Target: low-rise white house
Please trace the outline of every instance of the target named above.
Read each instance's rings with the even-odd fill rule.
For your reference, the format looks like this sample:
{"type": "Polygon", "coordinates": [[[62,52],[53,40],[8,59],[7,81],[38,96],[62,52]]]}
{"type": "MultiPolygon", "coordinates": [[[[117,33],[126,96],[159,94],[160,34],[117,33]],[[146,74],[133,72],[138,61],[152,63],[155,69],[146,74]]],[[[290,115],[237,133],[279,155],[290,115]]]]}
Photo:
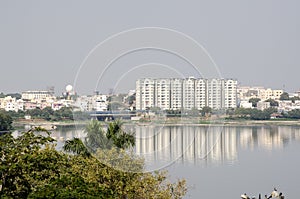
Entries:
{"type": "Polygon", "coordinates": [[[253,108],[252,103],[248,101],[243,100],[243,101],[240,102],[240,107],[243,108],[253,108]]]}
{"type": "Polygon", "coordinates": [[[258,110],[262,110],[262,111],[268,108],[270,108],[270,102],[259,101],[258,103],[257,101],[257,108],[258,110]]]}
{"type": "Polygon", "coordinates": [[[13,111],[18,112],[20,110],[24,111],[24,103],[22,99],[15,100],[17,99],[10,96],[7,96],[3,98],[0,98],[0,108],[5,110],[6,111],[13,111]]]}
{"type": "Polygon", "coordinates": [[[281,100],[283,101],[279,101],[279,105],[278,110],[280,112],[287,112],[294,109],[300,109],[300,100],[296,100],[294,103],[290,100],[281,100]]]}

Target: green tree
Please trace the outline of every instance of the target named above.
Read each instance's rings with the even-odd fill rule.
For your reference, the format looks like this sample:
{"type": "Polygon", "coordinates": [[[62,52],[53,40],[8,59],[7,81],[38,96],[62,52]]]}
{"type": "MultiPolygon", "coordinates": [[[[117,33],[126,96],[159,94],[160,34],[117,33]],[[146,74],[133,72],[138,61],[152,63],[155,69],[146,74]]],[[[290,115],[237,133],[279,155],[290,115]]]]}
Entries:
{"type": "MultiPolygon", "coordinates": [[[[126,149],[135,145],[135,138],[133,132],[126,132],[123,128],[123,122],[120,120],[116,120],[112,122],[108,123],[106,133],[100,121],[93,120],[85,127],[86,137],[84,143],[88,150],[94,153],[99,149],[111,149],[112,147],[116,147],[120,149],[126,149]]],[[[83,149],[79,142],[78,138],[76,138],[71,141],[65,144],[64,148],[68,150],[65,151],[76,153],[75,154],[85,153],[85,151],[81,152],[76,149],[83,149]]]]}
{"type": "Polygon", "coordinates": [[[6,94],[6,96],[12,96],[10,97],[15,98],[18,99],[16,100],[21,99],[22,95],[19,93],[8,93],[10,94],[6,94]]]}
{"type": "Polygon", "coordinates": [[[272,99],[267,99],[269,100],[265,100],[265,102],[270,102],[270,106],[273,107],[278,107],[279,105],[279,104],[276,100],[272,99]]]}
{"type": "MultiPolygon", "coordinates": [[[[98,160],[101,156],[110,157],[114,157],[116,153],[116,149],[108,150],[106,154],[101,150],[93,156],[88,157],[81,155],[71,155],[56,151],[54,147],[55,141],[50,137],[50,133],[40,128],[35,128],[14,138],[11,134],[6,134],[0,137],[0,155],[1,159],[0,164],[0,186],[1,184],[0,194],[1,198],[182,198],[186,192],[186,187],[185,180],[180,180],[174,183],[170,183],[166,178],[167,174],[164,172],[147,173],[141,172],[136,173],[132,172],[125,172],[105,165],[98,160]]],[[[121,165],[134,166],[139,165],[142,172],[143,163],[123,150],[117,152],[124,158],[117,163],[121,165]]]]}
{"type": "Polygon", "coordinates": [[[26,112],[25,113],[29,115],[33,118],[41,118],[41,117],[43,113],[43,111],[38,107],[34,109],[26,110],[26,112]]]}
{"type": "Polygon", "coordinates": [[[253,109],[250,114],[250,118],[254,120],[265,120],[269,119],[267,115],[267,114],[260,110],[254,109],[253,109]]]}
{"type": "Polygon", "coordinates": [[[297,119],[300,119],[300,109],[294,109],[290,111],[285,115],[287,118],[297,119]]]}
{"type": "Polygon", "coordinates": [[[112,189],[105,189],[104,185],[100,188],[94,184],[84,179],[84,177],[74,171],[74,167],[78,167],[82,168],[90,165],[82,158],[81,163],[74,161],[75,156],[70,156],[57,151],[54,149],[54,145],[50,145],[55,141],[49,136],[51,134],[40,128],[36,128],[23,133],[19,137],[15,138],[9,134],[0,137],[0,156],[2,157],[2,161],[0,162],[1,188],[0,192],[1,198],[92,198],[101,198],[110,197],[112,189]],[[40,135],[40,133],[46,133],[46,135],[40,135]]]}
{"type": "Polygon", "coordinates": [[[133,133],[131,132],[127,132],[122,128],[123,122],[120,120],[116,120],[114,121],[109,123],[106,135],[107,139],[112,140],[114,145],[119,148],[125,149],[135,145],[135,138],[133,133]]]}
{"type": "MultiPolygon", "coordinates": [[[[15,138],[10,134],[6,134],[0,137],[0,157],[2,157],[0,164],[1,186],[2,184],[1,196],[4,192],[7,197],[14,198],[26,198],[30,192],[35,178],[47,178],[49,175],[49,171],[44,170],[46,165],[45,166],[46,161],[40,161],[42,157],[38,156],[39,150],[41,149],[41,145],[43,145],[49,142],[53,142],[53,140],[50,136],[46,137],[40,135],[36,136],[33,131],[29,131],[24,133],[19,137],[15,138]]],[[[46,162],[53,165],[54,161],[46,162]]],[[[37,127],[36,131],[40,131],[41,129],[37,127]]]]}
{"type": "Polygon", "coordinates": [[[257,102],[261,101],[261,99],[259,98],[250,98],[249,101],[250,104],[251,102],[253,107],[257,107],[257,102]]]}
{"type": "Polygon", "coordinates": [[[91,154],[86,147],[82,141],[78,138],[74,138],[70,140],[67,140],[63,146],[63,150],[67,152],[71,152],[77,154],[77,155],[81,155],[85,157],[90,157],[91,155],[91,154]]]}
{"type": "Polygon", "coordinates": [[[133,104],[136,99],[136,94],[132,94],[134,95],[129,96],[127,99],[128,104],[131,105],[133,104]]]}
{"type": "Polygon", "coordinates": [[[268,108],[262,111],[261,110],[253,109],[251,110],[250,114],[250,118],[254,120],[269,120],[271,116],[272,113],[276,113],[277,111],[277,109],[273,107],[269,107],[271,108],[268,108]]]}
{"type": "Polygon", "coordinates": [[[10,131],[12,128],[12,124],[13,120],[11,116],[10,118],[10,115],[4,111],[0,111],[0,131],[10,131]]]}
{"type": "Polygon", "coordinates": [[[279,100],[289,100],[290,98],[289,99],[289,94],[287,92],[283,92],[280,97],[279,100]]]}
{"type": "Polygon", "coordinates": [[[57,121],[60,120],[71,120],[75,119],[73,117],[73,112],[71,107],[62,107],[62,108],[54,112],[53,116],[53,120],[57,121]]]}
{"type": "Polygon", "coordinates": [[[276,107],[271,107],[262,111],[260,110],[248,108],[237,108],[235,111],[235,113],[236,117],[245,119],[260,120],[266,120],[270,119],[271,114],[274,113],[278,112],[276,107]]]}
{"type": "Polygon", "coordinates": [[[18,112],[12,111],[7,111],[7,114],[12,117],[13,120],[21,118],[24,118],[25,114],[25,112],[21,110],[18,110],[18,112]]]}
{"type": "Polygon", "coordinates": [[[44,107],[46,108],[42,109],[41,118],[49,121],[52,119],[54,112],[54,110],[50,107],[44,107]]]}
{"type": "Polygon", "coordinates": [[[108,149],[112,147],[112,141],[108,139],[106,134],[102,126],[101,122],[100,122],[96,120],[92,120],[85,128],[86,136],[84,143],[92,153],[95,153],[97,149],[103,149],[107,148],[108,149]]]}
{"type": "Polygon", "coordinates": [[[211,108],[207,106],[206,106],[202,108],[201,111],[200,110],[202,116],[206,116],[212,112],[212,108],[211,108]]]}

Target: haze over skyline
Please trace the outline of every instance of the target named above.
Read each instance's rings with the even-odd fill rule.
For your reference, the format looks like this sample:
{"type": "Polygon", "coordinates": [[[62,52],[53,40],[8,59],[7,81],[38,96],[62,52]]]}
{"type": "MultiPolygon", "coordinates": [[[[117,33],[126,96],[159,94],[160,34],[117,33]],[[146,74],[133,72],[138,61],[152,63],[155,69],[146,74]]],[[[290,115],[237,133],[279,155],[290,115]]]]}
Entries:
{"type": "MultiPolygon", "coordinates": [[[[0,65],[1,69],[0,92],[8,93],[29,90],[45,90],[47,86],[54,86],[57,94],[63,92],[66,84],[73,84],[80,65],[91,50],[98,44],[110,36],[122,31],[139,27],[162,27],[176,30],[191,36],[205,48],[216,63],[222,77],[227,78],[236,78],[242,85],[270,87],[274,89],[284,89],[290,92],[300,90],[299,74],[300,70],[299,50],[300,42],[300,14],[299,10],[300,2],[295,0],[279,1],[281,0],[251,1],[230,0],[226,1],[195,1],[191,2],[171,1],[153,1],[149,2],[133,1],[119,2],[111,1],[107,2],[93,1],[14,1],[2,0],[0,4],[0,22],[1,26],[0,37],[0,65]]],[[[126,72],[126,67],[152,63],[160,63],[182,70],[180,74],[172,73],[161,65],[154,65],[146,70],[142,69],[133,71],[131,76],[123,77],[123,81],[116,81],[112,84],[105,80],[101,92],[108,92],[109,88],[119,87],[120,91],[135,88],[134,82],[136,77],[155,76],[161,77],[178,76],[198,76],[191,68],[181,60],[167,53],[148,50],[129,55],[115,64],[106,78],[119,80],[121,75],[126,72]]],[[[96,88],[83,83],[77,93],[82,94],[92,93],[96,88]]],[[[88,75],[84,80],[89,81],[88,75]]]]}

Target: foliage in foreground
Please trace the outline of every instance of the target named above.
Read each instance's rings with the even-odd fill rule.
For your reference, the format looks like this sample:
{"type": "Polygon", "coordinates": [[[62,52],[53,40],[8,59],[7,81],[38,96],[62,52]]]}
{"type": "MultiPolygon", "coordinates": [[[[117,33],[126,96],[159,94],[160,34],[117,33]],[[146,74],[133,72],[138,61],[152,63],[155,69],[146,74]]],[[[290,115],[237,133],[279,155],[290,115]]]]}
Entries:
{"type": "Polygon", "coordinates": [[[12,129],[12,123],[13,121],[11,117],[5,112],[1,110],[0,111],[0,131],[8,131],[12,129]]]}
{"type": "MultiPolygon", "coordinates": [[[[176,183],[171,183],[167,181],[165,172],[147,173],[139,172],[135,173],[131,172],[126,172],[109,167],[101,163],[96,158],[83,155],[71,155],[55,150],[55,142],[44,129],[37,128],[23,133],[18,137],[14,137],[10,134],[0,135],[0,155],[1,159],[0,166],[0,198],[181,198],[186,192],[185,180],[180,180],[176,183]]],[[[125,157],[128,156],[125,160],[133,158],[123,150],[117,152],[125,157]]],[[[103,151],[98,150],[97,154],[103,157],[103,151]]],[[[106,152],[114,154],[114,148],[106,152]]],[[[117,164],[124,164],[122,161],[117,164]]],[[[141,164],[138,161],[136,165],[141,164]]],[[[133,162],[128,163],[133,164],[133,162]]]]}

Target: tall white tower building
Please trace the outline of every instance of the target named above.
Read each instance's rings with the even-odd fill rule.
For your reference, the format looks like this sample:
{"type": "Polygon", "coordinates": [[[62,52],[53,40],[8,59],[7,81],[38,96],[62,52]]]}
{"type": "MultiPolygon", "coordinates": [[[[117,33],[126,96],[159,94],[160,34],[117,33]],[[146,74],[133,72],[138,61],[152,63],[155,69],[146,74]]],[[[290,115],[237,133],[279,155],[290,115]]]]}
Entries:
{"type": "Polygon", "coordinates": [[[136,106],[137,110],[145,110],[154,107],[158,107],[164,110],[190,110],[195,108],[199,110],[206,106],[213,108],[211,109],[235,108],[237,105],[237,81],[232,79],[202,79],[204,78],[197,79],[193,77],[190,77],[185,79],[177,78],[163,78],[157,79],[147,78],[136,80],[136,106]]]}

